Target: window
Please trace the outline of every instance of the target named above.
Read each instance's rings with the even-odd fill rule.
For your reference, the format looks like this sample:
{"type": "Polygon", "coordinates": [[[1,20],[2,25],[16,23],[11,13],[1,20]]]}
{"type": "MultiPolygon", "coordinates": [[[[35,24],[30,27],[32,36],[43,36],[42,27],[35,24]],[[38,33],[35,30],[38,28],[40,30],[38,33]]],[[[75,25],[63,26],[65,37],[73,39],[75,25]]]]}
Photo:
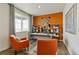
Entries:
{"type": "Polygon", "coordinates": [[[16,16],[15,19],[15,32],[20,32],[25,31],[29,31],[29,24],[28,21],[29,23],[28,19],[24,18],[20,16],[16,16]]]}
{"type": "Polygon", "coordinates": [[[15,19],[15,32],[21,32],[21,20],[19,19],[15,19]]]}
{"type": "Polygon", "coordinates": [[[15,8],[15,32],[20,32],[29,31],[29,25],[30,15],[19,10],[15,8]]]}
{"type": "Polygon", "coordinates": [[[28,31],[29,30],[28,26],[29,28],[29,24],[27,19],[22,21],[23,24],[22,28],[23,26],[22,31],[28,31]]]}

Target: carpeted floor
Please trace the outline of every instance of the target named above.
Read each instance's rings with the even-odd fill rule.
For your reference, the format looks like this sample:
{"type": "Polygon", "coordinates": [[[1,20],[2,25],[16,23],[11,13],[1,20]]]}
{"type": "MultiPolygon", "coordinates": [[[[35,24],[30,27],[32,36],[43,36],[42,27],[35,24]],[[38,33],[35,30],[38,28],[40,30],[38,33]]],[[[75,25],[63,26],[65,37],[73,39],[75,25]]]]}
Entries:
{"type": "MultiPolygon", "coordinates": [[[[60,41],[58,42],[57,55],[69,55],[69,53],[67,49],[62,41],[60,41]]],[[[37,54],[37,49],[36,51],[37,47],[35,43],[35,47],[33,44],[34,47],[30,49],[29,54],[32,55],[37,55],[36,52],[37,54]]]]}
{"type": "MultiPolygon", "coordinates": [[[[17,53],[17,55],[38,55],[36,53],[37,51],[36,50],[37,48],[36,43],[32,43],[32,46],[31,44],[28,52],[28,49],[24,49],[17,53]]],[[[58,42],[57,55],[69,55],[69,53],[67,49],[62,41],[61,41],[59,42],[58,42]]],[[[7,49],[7,50],[0,52],[0,55],[14,55],[14,50],[12,49],[7,49]]]]}
{"type": "Polygon", "coordinates": [[[57,55],[69,55],[69,53],[67,49],[62,41],[59,41],[58,44],[57,55]]]}

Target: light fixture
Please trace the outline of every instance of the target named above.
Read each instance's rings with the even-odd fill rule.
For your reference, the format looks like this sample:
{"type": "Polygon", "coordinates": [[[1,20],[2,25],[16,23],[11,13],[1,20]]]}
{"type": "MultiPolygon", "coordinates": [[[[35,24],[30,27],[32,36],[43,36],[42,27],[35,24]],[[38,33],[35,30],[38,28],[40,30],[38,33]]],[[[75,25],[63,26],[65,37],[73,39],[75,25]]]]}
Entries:
{"type": "Polygon", "coordinates": [[[40,8],[40,5],[38,5],[38,8],[40,8]]]}

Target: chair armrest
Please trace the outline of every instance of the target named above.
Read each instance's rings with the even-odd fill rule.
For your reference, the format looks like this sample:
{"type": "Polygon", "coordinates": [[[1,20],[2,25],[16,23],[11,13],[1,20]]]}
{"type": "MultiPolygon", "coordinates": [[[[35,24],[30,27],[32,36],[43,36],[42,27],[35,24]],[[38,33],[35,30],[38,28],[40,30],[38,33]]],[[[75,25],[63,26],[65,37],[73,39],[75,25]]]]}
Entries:
{"type": "Polygon", "coordinates": [[[22,38],[20,39],[22,40],[26,40],[28,38],[24,37],[22,38]]]}
{"type": "Polygon", "coordinates": [[[29,40],[20,40],[20,45],[23,47],[29,47],[29,40]]]}
{"type": "Polygon", "coordinates": [[[21,40],[18,42],[27,42],[27,40],[21,40]]]}

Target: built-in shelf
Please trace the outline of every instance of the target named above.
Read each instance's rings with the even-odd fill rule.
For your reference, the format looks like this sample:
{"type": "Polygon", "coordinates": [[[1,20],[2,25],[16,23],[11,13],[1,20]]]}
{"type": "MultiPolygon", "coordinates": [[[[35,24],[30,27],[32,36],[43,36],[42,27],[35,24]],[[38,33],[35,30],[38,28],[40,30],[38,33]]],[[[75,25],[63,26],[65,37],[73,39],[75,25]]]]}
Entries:
{"type": "Polygon", "coordinates": [[[43,26],[45,27],[39,26],[37,26],[33,25],[32,32],[31,34],[30,32],[31,37],[36,36],[46,37],[51,38],[49,37],[54,38],[58,38],[59,41],[60,39],[60,25],[58,24],[54,24],[50,25],[50,24],[47,26],[43,26]]]}

